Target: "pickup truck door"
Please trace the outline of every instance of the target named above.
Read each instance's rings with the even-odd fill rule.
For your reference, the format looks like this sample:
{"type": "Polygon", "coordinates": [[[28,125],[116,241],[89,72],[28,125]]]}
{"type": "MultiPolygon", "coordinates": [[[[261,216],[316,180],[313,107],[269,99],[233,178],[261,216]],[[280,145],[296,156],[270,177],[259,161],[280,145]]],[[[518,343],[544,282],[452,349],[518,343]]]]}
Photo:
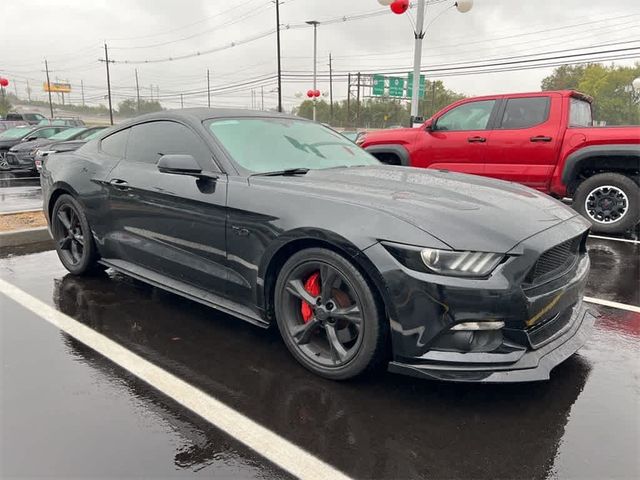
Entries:
{"type": "Polygon", "coordinates": [[[416,167],[442,169],[453,171],[480,175],[484,173],[484,161],[486,146],[491,134],[490,126],[493,119],[497,101],[492,99],[471,101],[458,105],[447,111],[436,119],[431,128],[422,133],[417,139],[418,144],[412,159],[412,166],[416,167]]]}
{"type": "Polygon", "coordinates": [[[542,191],[548,190],[549,184],[557,159],[562,139],[561,130],[562,96],[555,94],[540,96],[521,96],[506,98],[500,104],[495,127],[485,149],[485,176],[518,182],[542,191]]]}

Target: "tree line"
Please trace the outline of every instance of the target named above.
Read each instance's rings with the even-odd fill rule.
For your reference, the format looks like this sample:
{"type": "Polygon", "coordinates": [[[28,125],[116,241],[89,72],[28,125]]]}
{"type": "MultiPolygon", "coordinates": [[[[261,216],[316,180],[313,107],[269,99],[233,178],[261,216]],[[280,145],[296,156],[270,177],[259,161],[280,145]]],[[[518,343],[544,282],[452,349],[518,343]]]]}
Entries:
{"type": "Polygon", "coordinates": [[[640,62],[631,67],[598,64],[566,65],[556,68],[552,74],[542,80],[541,90],[559,90],[570,89],[577,90],[594,98],[593,106],[594,118],[595,122],[603,122],[609,125],[640,125],[640,92],[634,90],[632,83],[636,78],[640,77],[640,62]]]}

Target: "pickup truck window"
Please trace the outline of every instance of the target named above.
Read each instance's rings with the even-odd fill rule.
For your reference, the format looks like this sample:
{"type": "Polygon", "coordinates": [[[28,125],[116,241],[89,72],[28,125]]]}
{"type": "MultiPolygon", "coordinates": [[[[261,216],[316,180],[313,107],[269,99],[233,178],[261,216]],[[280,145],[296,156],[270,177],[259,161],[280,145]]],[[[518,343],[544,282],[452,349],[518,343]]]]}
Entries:
{"type": "Polygon", "coordinates": [[[539,97],[512,98],[507,100],[506,105],[500,126],[501,129],[520,129],[529,128],[544,123],[549,117],[550,97],[539,97]]]}
{"type": "Polygon", "coordinates": [[[569,127],[589,127],[593,125],[591,106],[589,102],[575,98],[570,98],[570,110],[569,127]]]}
{"type": "Polygon", "coordinates": [[[469,102],[456,107],[442,115],[436,122],[434,130],[451,131],[484,130],[486,129],[492,112],[495,105],[495,100],[485,100],[483,101],[469,102]]]}

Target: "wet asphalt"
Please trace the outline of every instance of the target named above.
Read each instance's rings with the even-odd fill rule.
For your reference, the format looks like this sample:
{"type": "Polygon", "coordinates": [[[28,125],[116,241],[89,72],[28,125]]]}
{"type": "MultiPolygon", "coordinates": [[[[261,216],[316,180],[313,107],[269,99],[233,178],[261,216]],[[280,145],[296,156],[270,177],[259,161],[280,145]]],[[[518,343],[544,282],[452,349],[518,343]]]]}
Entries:
{"type": "MultiPolygon", "coordinates": [[[[640,478],[640,346],[640,314],[592,304],[591,309],[599,315],[593,337],[582,350],[554,370],[550,382],[516,385],[458,385],[425,381],[388,374],[342,384],[318,378],[295,363],[274,331],[267,331],[111,271],[93,278],[77,278],[67,274],[54,253],[48,244],[0,253],[0,277],[202,390],[355,478],[640,478]]],[[[2,318],[0,334],[2,367],[1,385],[0,477],[164,477],[201,475],[216,478],[288,478],[288,474],[110,362],[0,293],[2,318]]],[[[640,306],[640,245],[618,241],[589,239],[592,269],[587,296],[640,306]]]]}
{"type": "Polygon", "coordinates": [[[39,176],[27,171],[0,171],[0,213],[8,213],[27,210],[33,210],[42,208],[42,192],[40,187],[39,176]]]}

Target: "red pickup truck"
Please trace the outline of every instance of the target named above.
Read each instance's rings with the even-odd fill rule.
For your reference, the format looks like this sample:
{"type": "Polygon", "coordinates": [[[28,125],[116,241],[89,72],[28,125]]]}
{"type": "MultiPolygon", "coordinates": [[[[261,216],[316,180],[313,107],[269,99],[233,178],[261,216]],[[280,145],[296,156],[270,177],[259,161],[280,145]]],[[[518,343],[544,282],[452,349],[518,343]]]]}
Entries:
{"type": "Polygon", "coordinates": [[[620,233],[635,226],[640,219],[640,126],[593,127],[591,98],[575,91],[547,91],[543,92],[488,96],[464,99],[444,108],[418,128],[372,131],[360,136],[357,143],[384,162],[399,165],[447,170],[480,175],[521,183],[559,198],[572,197],[574,208],[592,221],[595,232],[620,233]]]}

